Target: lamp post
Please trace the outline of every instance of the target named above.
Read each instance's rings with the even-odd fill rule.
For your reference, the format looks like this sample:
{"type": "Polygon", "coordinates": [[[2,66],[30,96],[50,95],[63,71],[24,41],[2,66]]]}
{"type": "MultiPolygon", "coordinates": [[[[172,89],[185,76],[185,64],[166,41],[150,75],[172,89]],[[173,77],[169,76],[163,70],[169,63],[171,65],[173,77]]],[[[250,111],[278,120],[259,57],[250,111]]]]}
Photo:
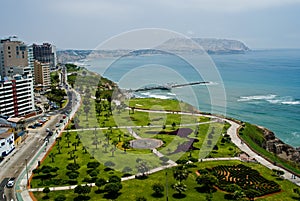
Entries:
{"type": "Polygon", "coordinates": [[[28,173],[27,162],[27,157],[25,160],[26,172],[27,178],[27,182],[26,185],[28,189],[29,183],[28,173]]]}
{"type": "Polygon", "coordinates": [[[166,176],[166,201],[168,201],[168,182],[167,169],[166,170],[166,174],[165,172],[166,176]]]}

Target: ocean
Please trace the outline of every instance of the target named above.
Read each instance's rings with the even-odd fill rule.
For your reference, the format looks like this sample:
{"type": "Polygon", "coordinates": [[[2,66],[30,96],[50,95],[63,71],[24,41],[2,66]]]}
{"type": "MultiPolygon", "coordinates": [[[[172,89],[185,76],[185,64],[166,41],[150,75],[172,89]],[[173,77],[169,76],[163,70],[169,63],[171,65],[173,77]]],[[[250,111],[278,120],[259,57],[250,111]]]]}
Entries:
{"type": "Polygon", "coordinates": [[[201,111],[224,114],[224,115],[265,127],[271,130],[283,141],[295,147],[300,147],[300,50],[291,49],[281,49],[279,50],[255,50],[242,54],[198,55],[190,54],[189,56],[167,55],[160,55],[126,56],[118,59],[112,58],[105,58],[89,60],[84,63],[89,70],[99,73],[108,78],[118,83],[122,88],[133,89],[158,85],[177,84],[200,81],[209,81],[211,84],[203,85],[196,85],[185,87],[175,88],[170,91],[162,90],[156,90],[139,92],[134,95],[140,97],[172,98],[182,100],[191,103],[201,111]],[[193,68],[196,64],[196,70],[193,68]]]}

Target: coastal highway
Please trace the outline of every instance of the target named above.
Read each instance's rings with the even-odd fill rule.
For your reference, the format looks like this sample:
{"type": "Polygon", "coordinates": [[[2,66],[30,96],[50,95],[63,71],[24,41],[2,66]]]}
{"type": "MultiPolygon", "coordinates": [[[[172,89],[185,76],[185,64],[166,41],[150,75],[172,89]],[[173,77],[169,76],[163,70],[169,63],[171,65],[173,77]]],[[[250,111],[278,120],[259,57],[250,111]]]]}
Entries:
{"type": "MultiPolygon", "coordinates": [[[[45,139],[47,135],[46,128],[50,128],[51,130],[56,129],[55,125],[63,116],[63,114],[68,113],[72,110],[72,106],[75,101],[75,92],[68,92],[67,94],[69,99],[68,103],[66,107],[60,110],[54,112],[49,121],[46,122],[42,127],[34,129],[30,129],[24,142],[20,145],[9,155],[0,163],[0,169],[1,167],[0,176],[0,181],[3,181],[3,186],[0,190],[0,196],[2,200],[9,200],[13,199],[16,200],[14,190],[14,188],[6,188],[5,186],[7,182],[6,179],[13,177],[17,178],[24,168],[26,164],[26,160],[30,161],[31,159],[36,153],[44,143],[44,139],[45,139]],[[2,197],[2,193],[6,195],[6,198],[2,197]]],[[[1,185],[2,187],[2,182],[1,185]]]]}

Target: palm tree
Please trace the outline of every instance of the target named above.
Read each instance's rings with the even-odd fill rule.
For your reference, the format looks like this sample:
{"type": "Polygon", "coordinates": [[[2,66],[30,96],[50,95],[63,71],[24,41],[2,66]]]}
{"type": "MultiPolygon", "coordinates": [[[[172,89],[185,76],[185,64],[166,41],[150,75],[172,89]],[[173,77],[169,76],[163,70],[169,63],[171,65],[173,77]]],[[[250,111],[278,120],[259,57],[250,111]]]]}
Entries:
{"type": "Polygon", "coordinates": [[[99,142],[97,137],[94,137],[93,139],[93,143],[91,144],[95,145],[96,149],[98,149],[98,146],[99,142]]]}
{"type": "Polygon", "coordinates": [[[61,154],[61,149],[63,148],[59,145],[57,146],[58,152],[58,154],[61,154]]]}
{"type": "Polygon", "coordinates": [[[108,149],[109,145],[108,143],[104,143],[102,146],[105,150],[106,153],[107,151],[107,147],[108,149]]]}
{"type": "Polygon", "coordinates": [[[115,140],[113,140],[112,143],[114,146],[115,149],[119,141],[115,140]]]}
{"type": "Polygon", "coordinates": [[[68,139],[66,139],[66,143],[68,144],[68,148],[70,148],[70,143],[72,142],[68,139]]]}
{"type": "Polygon", "coordinates": [[[70,157],[71,160],[73,157],[74,150],[69,151],[68,153],[70,157]]]}
{"type": "Polygon", "coordinates": [[[113,147],[110,151],[112,152],[112,157],[114,157],[114,153],[116,150],[117,149],[113,147]]]}
{"type": "Polygon", "coordinates": [[[55,154],[54,153],[50,153],[49,156],[51,158],[52,164],[54,162],[55,154]]]}
{"type": "Polygon", "coordinates": [[[78,156],[74,154],[73,156],[74,164],[76,164],[76,160],[78,157],[78,156]]]}
{"type": "Polygon", "coordinates": [[[179,193],[179,195],[183,195],[181,194],[187,190],[187,186],[184,184],[180,182],[178,182],[173,185],[173,189],[179,193]]]}
{"type": "Polygon", "coordinates": [[[65,136],[67,139],[68,140],[69,140],[70,134],[68,130],[67,129],[67,134],[66,132],[65,136]]]}
{"type": "Polygon", "coordinates": [[[130,148],[130,142],[128,141],[124,141],[122,145],[122,149],[123,147],[125,154],[126,152],[126,150],[130,148]]]}
{"type": "Polygon", "coordinates": [[[89,148],[87,146],[83,146],[82,149],[86,155],[87,152],[87,148],[89,148]]]}
{"type": "Polygon", "coordinates": [[[74,146],[74,151],[78,151],[76,149],[78,144],[76,143],[78,142],[74,142],[73,141],[72,146],[74,146]]]}
{"type": "Polygon", "coordinates": [[[173,173],[174,179],[179,180],[180,184],[184,179],[185,181],[188,177],[189,173],[187,169],[186,170],[185,166],[180,166],[176,168],[173,173]]]}
{"type": "Polygon", "coordinates": [[[118,141],[121,142],[121,140],[120,140],[122,136],[122,134],[120,132],[117,137],[118,137],[118,141]]]}

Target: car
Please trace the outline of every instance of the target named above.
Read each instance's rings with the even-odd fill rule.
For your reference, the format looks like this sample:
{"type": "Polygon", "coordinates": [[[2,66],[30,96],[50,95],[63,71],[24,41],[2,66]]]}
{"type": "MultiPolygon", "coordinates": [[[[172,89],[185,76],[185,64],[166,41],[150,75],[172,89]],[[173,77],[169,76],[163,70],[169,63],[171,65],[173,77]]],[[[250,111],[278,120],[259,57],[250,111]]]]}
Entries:
{"type": "Polygon", "coordinates": [[[32,125],[28,126],[28,128],[35,129],[37,127],[35,125],[32,125]]]}
{"type": "Polygon", "coordinates": [[[57,122],[56,127],[59,127],[61,125],[58,123],[57,122]]]}
{"type": "Polygon", "coordinates": [[[59,123],[63,123],[64,120],[62,118],[59,122],[59,123]]]}
{"type": "Polygon", "coordinates": [[[46,132],[50,132],[51,131],[50,128],[46,128],[46,132]]]}
{"type": "Polygon", "coordinates": [[[12,188],[14,185],[14,179],[16,178],[10,178],[6,185],[8,188],[12,188]]]}

